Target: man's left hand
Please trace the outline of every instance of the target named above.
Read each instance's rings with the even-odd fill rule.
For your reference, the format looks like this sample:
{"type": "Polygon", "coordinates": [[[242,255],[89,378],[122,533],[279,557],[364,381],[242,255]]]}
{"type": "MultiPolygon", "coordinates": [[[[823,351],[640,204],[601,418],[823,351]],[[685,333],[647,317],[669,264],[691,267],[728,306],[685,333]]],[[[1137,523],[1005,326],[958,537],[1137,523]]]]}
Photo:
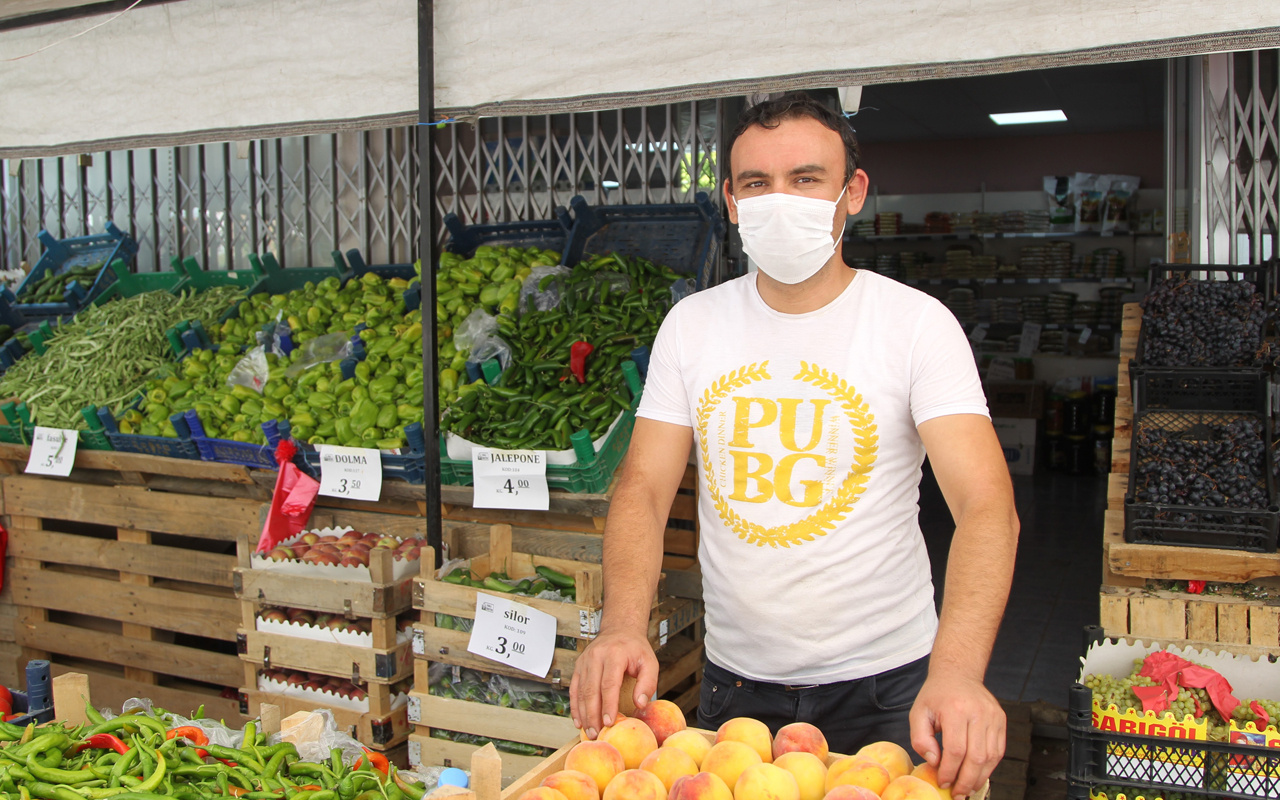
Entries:
{"type": "Polygon", "coordinates": [[[1005,747],[1006,717],[999,703],[980,681],[956,675],[947,675],[941,672],[928,676],[910,712],[911,743],[918,754],[937,769],[939,786],[951,788],[952,797],[958,800],[967,797],[985,783],[1003,756],[1005,747]],[[941,755],[935,734],[942,733],[943,745],[941,755]]]}

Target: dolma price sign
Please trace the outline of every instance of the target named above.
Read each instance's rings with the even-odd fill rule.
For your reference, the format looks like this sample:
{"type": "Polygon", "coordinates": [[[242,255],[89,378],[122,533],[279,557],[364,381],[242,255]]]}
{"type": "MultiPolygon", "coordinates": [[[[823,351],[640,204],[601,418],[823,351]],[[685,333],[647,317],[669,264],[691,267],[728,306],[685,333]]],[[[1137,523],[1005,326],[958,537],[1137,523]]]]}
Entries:
{"type": "Polygon", "coordinates": [[[542,451],[523,450],[509,451],[477,447],[472,455],[474,492],[473,507],[539,510],[549,510],[549,493],[546,478],[546,453],[542,451]]]}

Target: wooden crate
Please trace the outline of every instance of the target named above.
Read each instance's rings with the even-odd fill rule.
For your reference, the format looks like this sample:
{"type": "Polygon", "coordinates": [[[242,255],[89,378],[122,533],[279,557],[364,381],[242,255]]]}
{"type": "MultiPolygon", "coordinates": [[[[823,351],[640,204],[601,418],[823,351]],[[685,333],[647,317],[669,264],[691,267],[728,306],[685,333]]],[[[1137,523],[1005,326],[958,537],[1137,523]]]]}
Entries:
{"type": "MultiPolygon", "coordinates": [[[[470,769],[477,752],[482,749],[475,745],[436,738],[415,732],[408,736],[408,759],[411,767],[441,765],[470,769]]],[[[545,758],[502,752],[498,752],[501,785],[509,785],[527,773],[538,768],[545,758]]]]}
{"type": "MultiPolygon", "coordinates": [[[[346,730],[364,745],[377,750],[390,750],[406,742],[411,729],[407,715],[407,705],[401,704],[398,708],[387,709],[381,713],[374,710],[374,693],[370,693],[370,712],[361,712],[301,699],[278,693],[262,691],[256,688],[256,681],[251,681],[241,693],[240,712],[251,717],[258,716],[262,703],[277,705],[284,717],[300,711],[310,711],[325,707],[332,713],[338,727],[346,730]]],[[[254,671],[249,666],[250,676],[254,671]]]]}
{"type": "Polygon", "coordinates": [[[17,611],[15,637],[24,659],[40,657],[102,674],[116,674],[141,686],[194,681],[221,688],[239,686],[240,674],[234,648],[239,609],[231,587],[235,539],[246,527],[258,525],[260,503],[255,500],[191,496],[120,485],[88,485],[38,477],[12,476],[3,479],[4,506],[11,536],[9,581],[17,611]]]}
{"type": "MultiPolygon", "coordinates": [[[[378,619],[392,618],[412,608],[412,579],[396,581],[393,576],[392,553],[379,548],[371,551],[370,569],[371,581],[341,580],[318,576],[290,574],[271,570],[255,569],[249,565],[256,542],[242,536],[239,540],[239,565],[234,570],[233,583],[236,597],[251,603],[301,608],[317,611],[378,619]]],[[[422,557],[425,563],[430,561],[424,550],[422,557]]]]}
{"type": "Polygon", "coordinates": [[[1100,597],[1100,622],[1107,636],[1129,636],[1212,650],[1225,650],[1238,654],[1256,656],[1280,653],[1280,607],[1234,597],[1197,595],[1179,592],[1110,587],[1104,587],[1100,597]]]}
{"type": "Polygon", "coordinates": [[[413,656],[411,640],[397,641],[396,631],[398,620],[394,618],[372,620],[374,644],[368,647],[336,642],[323,642],[275,632],[260,631],[250,626],[255,622],[256,611],[250,609],[236,640],[241,660],[265,667],[278,667],[301,670],[374,683],[394,683],[413,675],[413,656]]]}

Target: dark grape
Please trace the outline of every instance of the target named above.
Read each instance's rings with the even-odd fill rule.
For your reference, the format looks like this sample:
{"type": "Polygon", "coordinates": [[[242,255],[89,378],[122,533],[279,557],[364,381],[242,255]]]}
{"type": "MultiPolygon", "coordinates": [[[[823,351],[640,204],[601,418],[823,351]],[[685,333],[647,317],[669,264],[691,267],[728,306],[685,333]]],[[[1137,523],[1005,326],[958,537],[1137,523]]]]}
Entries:
{"type": "Polygon", "coordinates": [[[1139,419],[1133,443],[1135,478],[1135,497],[1136,502],[1220,508],[1260,509],[1268,507],[1264,452],[1266,445],[1262,420],[1255,417],[1206,416],[1194,425],[1195,415],[1172,413],[1151,414],[1139,419]]]}
{"type": "Polygon", "coordinates": [[[1237,367],[1263,366],[1262,362],[1276,360],[1263,342],[1264,325],[1271,311],[1250,282],[1201,281],[1170,277],[1156,282],[1142,300],[1144,349],[1140,356],[1142,365],[1158,367],[1237,367]]]}

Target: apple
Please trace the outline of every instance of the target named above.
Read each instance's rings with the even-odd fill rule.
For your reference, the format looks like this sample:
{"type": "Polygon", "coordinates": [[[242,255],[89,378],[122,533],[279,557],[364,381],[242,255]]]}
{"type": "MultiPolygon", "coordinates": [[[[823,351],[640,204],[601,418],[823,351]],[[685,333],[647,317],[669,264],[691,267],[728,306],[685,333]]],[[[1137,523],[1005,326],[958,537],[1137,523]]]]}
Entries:
{"type": "Polygon", "coordinates": [[[267,557],[276,562],[293,559],[294,555],[290,548],[277,547],[269,552],[267,557]]]}
{"type": "Polygon", "coordinates": [[[338,630],[346,628],[347,622],[342,617],[335,615],[328,620],[325,627],[331,630],[338,630]]]}
{"type": "Polygon", "coordinates": [[[296,543],[291,547],[294,558],[302,559],[311,548],[310,545],[303,543],[296,543]]]}
{"type": "Polygon", "coordinates": [[[303,533],[301,541],[309,545],[313,545],[320,540],[320,536],[313,532],[303,533]]]}
{"type": "Polygon", "coordinates": [[[263,611],[260,616],[263,620],[275,622],[287,622],[288,618],[283,610],[276,608],[271,608],[263,611]]]}
{"type": "Polygon", "coordinates": [[[338,541],[338,537],[333,535],[326,535],[319,537],[319,542],[326,543],[332,543],[338,541]]]}
{"type": "Polygon", "coordinates": [[[292,673],[287,676],[286,681],[289,685],[298,686],[305,684],[308,681],[305,675],[301,673],[292,673]]]}
{"type": "Polygon", "coordinates": [[[404,551],[401,554],[404,560],[409,561],[419,560],[420,556],[420,548],[415,546],[404,551]]]}
{"type": "Polygon", "coordinates": [[[339,561],[340,566],[355,567],[359,567],[364,565],[360,557],[353,555],[344,555],[339,561]]]}

